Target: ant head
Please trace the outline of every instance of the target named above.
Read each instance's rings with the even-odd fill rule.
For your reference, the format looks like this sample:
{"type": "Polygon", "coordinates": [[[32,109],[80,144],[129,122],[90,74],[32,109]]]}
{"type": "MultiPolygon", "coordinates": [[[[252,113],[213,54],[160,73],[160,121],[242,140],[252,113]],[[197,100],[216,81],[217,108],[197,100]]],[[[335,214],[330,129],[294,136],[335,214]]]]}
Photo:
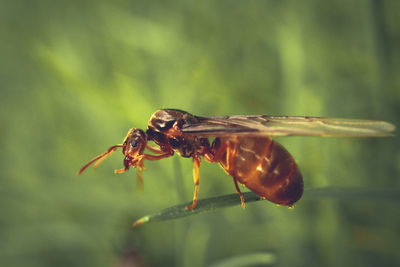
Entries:
{"type": "Polygon", "coordinates": [[[78,174],[80,174],[89,166],[94,163],[93,168],[96,169],[99,164],[106,158],[116,151],[117,148],[122,147],[123,153],[125,156],[124,160],[124,164],[125,168],[121,170],[116,170],[116,172],[123,172],[127,170],[130,166],[135,168],[140,160],[147,143],[147,136],[143,130],[132,128],[128,133],[124,140],[123,145],[117,145],[110,147],[107,151],[93,159],[85,165],[79,170],[78,174]]]}
{"type": "Polygon", "coordinates": [[[140,129],[134,128],[132,128],[128,133],[123,143],[123,153],[126,157],[130,157],[131,159],[135,159],[139,156],[142,155],[147,143],[147,137],[144,131],[140,129]]]}

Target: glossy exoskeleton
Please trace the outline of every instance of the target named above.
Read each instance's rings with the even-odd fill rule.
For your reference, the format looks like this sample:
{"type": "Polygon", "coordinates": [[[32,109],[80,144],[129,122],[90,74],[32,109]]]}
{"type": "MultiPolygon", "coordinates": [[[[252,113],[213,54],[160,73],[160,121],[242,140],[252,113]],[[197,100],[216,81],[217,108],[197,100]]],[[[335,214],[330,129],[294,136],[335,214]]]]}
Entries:
{"type": "Polygon", "coordinates": [[[277,136],[337,136],[374,137],[387,136],[395,129],[392,124],[381,121],[313,117],[279,116],[269,116],[263,115],[247,116],[203,117],[195,116],[185,111],[174,109],[163,109],[155,112],[151,117],[146,131],[134,127],[129,131],[122,145],[116,145],[111,147],[105,152],[92,160],[80,169],[79,174],[93,163],[95,168],[108,156],[118,148],[122,148],[124,156],[124,169],[114,171],[120,173],[125,172],[129,167],[138,168],[138,179],[142,183],[142,172],[145,160],[158,160],[171,156],[176,153],[183,157],[192,158],[194,163],[193,176],[195,187],[192,205],[185,207],[189,209],[194,209],[198,198],[199,178],[199,169],[201,158],[209,162],[217,162],[233,179],[235,187],[241,199],[242,207],[245,205],[243,196],[237,183],[241,183],[261,197],[277,204],[291,206],[302,197],[303,189],[303,183],[302,176],[294,159],[284,147],[270,138],[277,136]],[[148,141],[153,141],[157,146],[148,145],[148,141]],[[149,150],[152,154],[146,154],[145,149],[149,150]],[[211,145],[208,138],[214,138],[211,145]]]}

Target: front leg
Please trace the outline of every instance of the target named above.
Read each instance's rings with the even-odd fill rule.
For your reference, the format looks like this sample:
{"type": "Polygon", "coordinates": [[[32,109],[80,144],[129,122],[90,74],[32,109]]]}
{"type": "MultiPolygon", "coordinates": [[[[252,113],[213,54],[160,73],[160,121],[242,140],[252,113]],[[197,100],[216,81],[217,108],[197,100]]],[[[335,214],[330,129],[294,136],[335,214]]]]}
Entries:
{"type": "Polygon", "coordinates": [[[154,146],[147,144],[146,145],[146,149],[147,149],[154,153],[159,154],[163,154],[166,152],[163,150],[159,147],[154,146]]]}
{"type": "Polygon", "coordinates": [[[143,154],[133,159],[130,159],[130,161],[125,163],[125,168],[119,170],[115,170],[115,173],[122,173],[128,170],[130,165],[132,168],[138,167],[137,174],[139,185],[139,187],[142,188],[143,184],[142,171],[145,169],[144,162],[145,159],[154,161],[162,159],[171,156],[175,153],[171,150],[172,151],[162,152],[162,154],[157,155],[143,154]]]}
{"type": "Polygon", "coordinates": [[[175,153],[172,151],[162,154],[156,155],[144,154],[140,156],[142,157],[138,160],[137,165],[138,169],[137,173],[139,185],[142,189],[143,185],[142,171],[146,169],[144,165],[144,161],[145,159],[155,161],[155,160],[159,160],[164,158],[172,156],[175,153]]]}

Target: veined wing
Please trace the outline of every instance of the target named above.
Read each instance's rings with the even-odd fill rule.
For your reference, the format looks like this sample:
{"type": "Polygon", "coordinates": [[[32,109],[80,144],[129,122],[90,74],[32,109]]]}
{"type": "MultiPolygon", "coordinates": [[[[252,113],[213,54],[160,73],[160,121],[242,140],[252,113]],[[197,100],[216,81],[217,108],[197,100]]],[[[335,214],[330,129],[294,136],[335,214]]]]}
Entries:
{"type": "Polygon", "coordinates": [[[382,121],[352,119],[332,118],[301,116],[291,116],[245,115],[240,115],[236,116],[208,117],[197,117],[198,123],[189,124],[183,125],[181,130],[184,135],[195,135],[201,137],[214,137],[230,135],[246,135],[287,136],[316,136],[331,137],[335,136],[342,137],[375,137],[390,136],[395,128],[393,124],[382,121]]]}

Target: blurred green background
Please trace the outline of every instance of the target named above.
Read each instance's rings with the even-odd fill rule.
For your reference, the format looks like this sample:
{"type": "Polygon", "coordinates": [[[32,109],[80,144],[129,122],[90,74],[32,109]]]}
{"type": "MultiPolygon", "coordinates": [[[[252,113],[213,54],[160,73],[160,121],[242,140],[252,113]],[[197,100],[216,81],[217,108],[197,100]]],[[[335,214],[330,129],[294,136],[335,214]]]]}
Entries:
{"type": "MultiPolygon", "coordinates": [[[[119,150],[94,172],[91,168],[79,177],[76,173],[83,164],[112,145],[120,143],[130,127],[145,128],[152,113],[161,108],[179,108],[201,116],[252,114],[300,115],[380,119],[400,125],[400,2],[372,0],[298,1],[123,1],[0,1],[0,119],[1,127],[0,266],[207,266],[229,262],[229,266],[239,265],[242,256],[259,265],[266,264],[265,255],[276,266],[400,266],[400,223],[399,202],[380,201],[379,197],[371,199],[302,199],[292,211],[265,201],[249,204],[244,211],[238,206],[172,221],[151,224],[132,230],[129,225],[137,218],[193,199],[192,160],[175,157],[146,164],[144,191],[138,194],[135,170],[116,176],[112,170],[122,168],[123,158],[119,150]]],[[[371,139],[293,137],[279,139],[296,159],[304,176],[305,189],[332,186],[375,189],[400,188],[400,139],[396,137],[371,139]]],[[[232,180],[215,164],[203,163],[200,170],[200,199],[235,192],[232,180]]]]}

